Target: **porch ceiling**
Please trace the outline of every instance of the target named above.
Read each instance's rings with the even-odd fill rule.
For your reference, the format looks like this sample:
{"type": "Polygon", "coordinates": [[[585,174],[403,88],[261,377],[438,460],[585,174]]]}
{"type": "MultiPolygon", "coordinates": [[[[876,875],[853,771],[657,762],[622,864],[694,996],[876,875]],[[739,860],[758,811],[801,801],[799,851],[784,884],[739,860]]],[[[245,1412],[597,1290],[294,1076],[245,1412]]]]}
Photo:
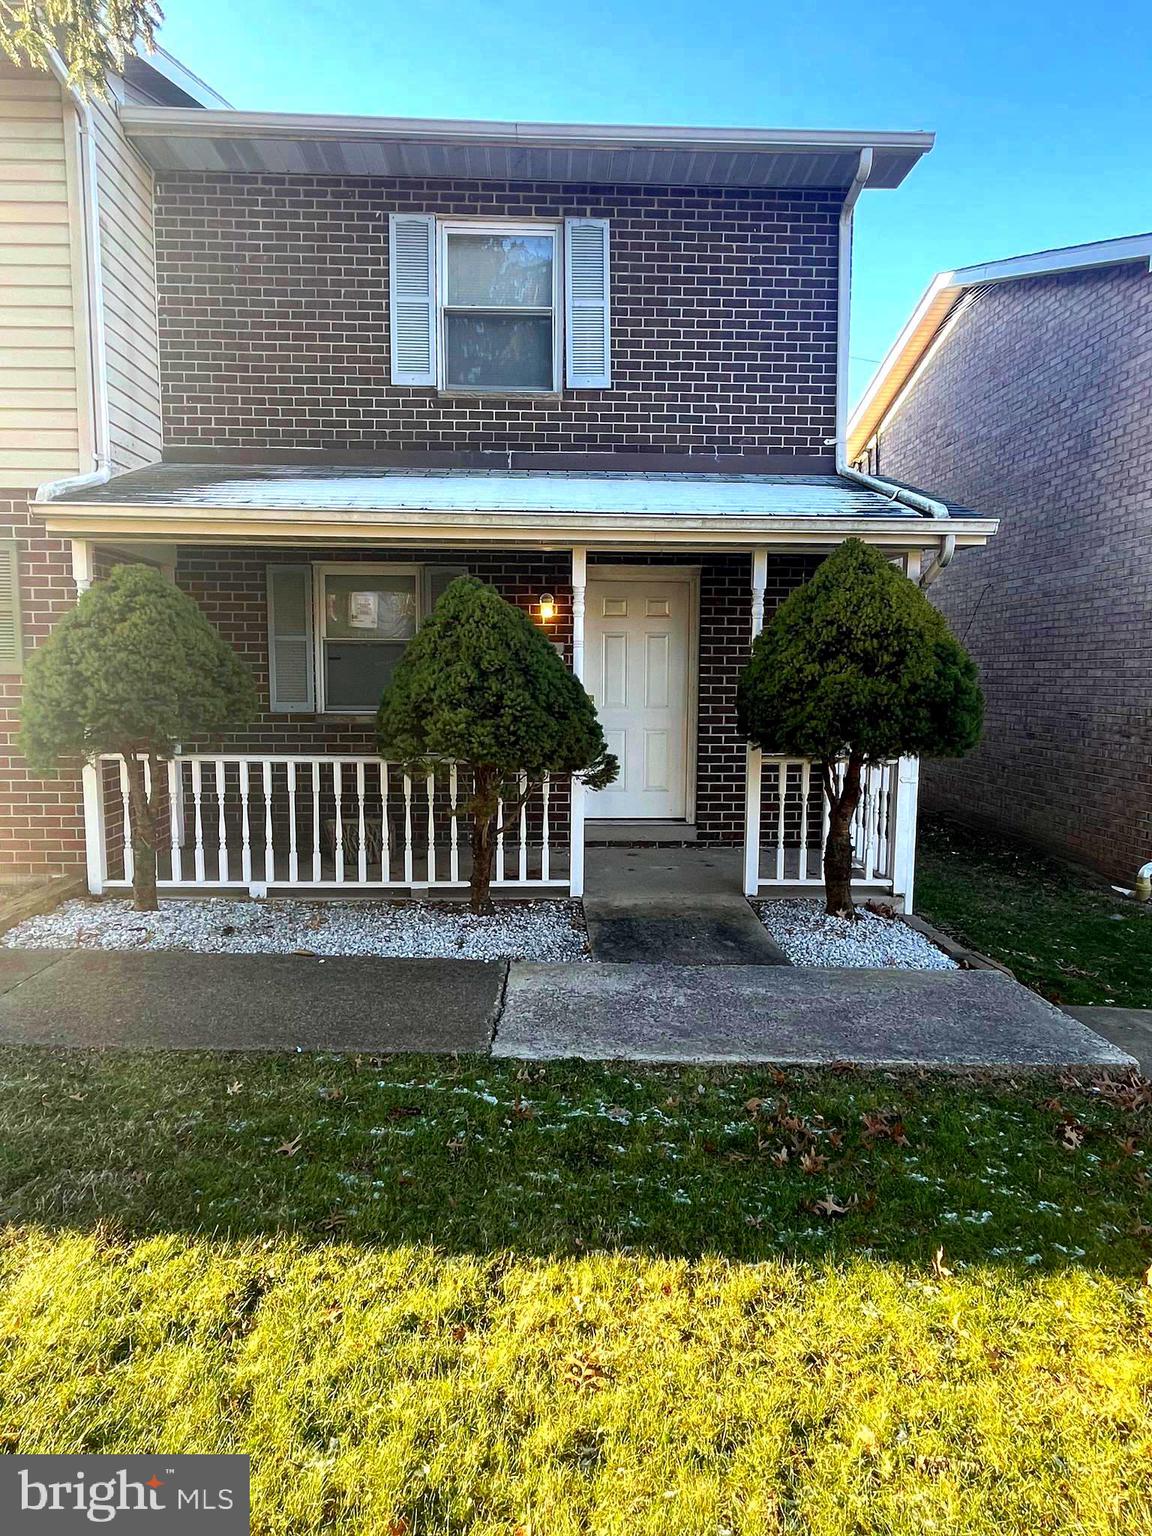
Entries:
{"type": "Polygon", "coordinates": [[[326,466],[232,466],[162,463],[56,497],[40,506],[49,530],[74,537],[157,538],[182,542],[459,542],[505,544],[511,541],[562,547],[581,542],[623,547],[659,543],[724,545],[834,543],[851,534],[902,547],[935,546],[944,532],[955,535],[959,544],[981,544],[996,531],[996,521],[963,515],[937,520],[837,476],[403,469],[326,466]]]}

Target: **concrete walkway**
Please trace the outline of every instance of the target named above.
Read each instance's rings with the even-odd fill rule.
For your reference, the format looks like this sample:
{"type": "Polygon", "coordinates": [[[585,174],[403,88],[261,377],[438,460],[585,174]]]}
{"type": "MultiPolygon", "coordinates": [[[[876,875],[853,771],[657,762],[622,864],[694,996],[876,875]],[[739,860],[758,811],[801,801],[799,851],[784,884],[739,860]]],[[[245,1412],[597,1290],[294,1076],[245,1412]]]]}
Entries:
{"type": "Polygon", "coordinates": [[[593,956],[597,961],[686,965],[788,965],[787,955],[769,936],[741,893],[740,853],[732,849],[639,847],[590,848],[586,855],[586,886],[584,912],[593,956]]]}
{"type": "Polygon", "coordinates": [[[1064,1011],[1080,1021],[1130,1055],[1138,1062],[1142,1075],[1152,1078],[1152,1009],[1127,1008],[1101,1005],[1097,1006],[1067,1006],[1064,1011]]]}
{"type": "Polygon", "coordinates": [[[0,1043],[173,1049],[310,1050],[390,1052],[483,1052],[489,1049],[506,978],[505,962],[323,958],[289,955],[207,955],[181,952],[43,951],[0,949],[0,1043]]]}
{"type": "Polygon", "coordinates": [[[0,1044],[186,1049],[478,1053],[509,1057],[736,1063],[740,1062],[997,1067],[1126,1067],[1131,1057],[1000,973],[827,970],[752,965],[541,964],[141,952],[0,950],[0,1044]]]}
{"type": "Polygon", "coordinates": [[[655,1062],[761,1062],[814,1065],[840,1061],[864,1065],[1002,1068],[1130,1065],[1132,1058],[1011,979],[995,971],[920,971],[848,969],[621,965],[564,966],[522,963],[512,966],[493,1048],[494,1055],[534,1058],[634,1059],[655,1062]]]}

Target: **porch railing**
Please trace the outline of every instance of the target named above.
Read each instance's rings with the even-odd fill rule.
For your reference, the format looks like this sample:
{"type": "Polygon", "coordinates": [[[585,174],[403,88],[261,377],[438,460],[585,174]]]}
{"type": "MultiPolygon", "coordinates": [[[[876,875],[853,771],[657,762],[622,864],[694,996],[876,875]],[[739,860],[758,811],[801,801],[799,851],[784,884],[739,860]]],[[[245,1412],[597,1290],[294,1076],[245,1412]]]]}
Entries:
{"type": "MultiPolygon", "coordinates": [[[[822,885],[823,853],[828,831],[828,815],[818,764],[802,759],[749,752],[746,814],[745,891],[751,897],[766,889],[803,889],[822,885]]],[[[852,822],[853,886],[899,898],[910,911],[913,893],[918,759],[906,758],[873,765],[864,770],[861,798],[852,822]]]]}
{"type": "MultiPolygon", "coordinates": [[[[244,890],[257,897],[279,889],[416,891],[467,885],[470,871],[470,819],[463,813],[472,786],[466,770],[446,761],[418,779],[377,757],[237,754],[181,754],[163,765],[165,780],[159,788],[158,887],[171,889],[244,890]]],[[[494,886],[506,890],[569,888],[568,780],[547,779],[530,784],[522,774],[516,787],[501,800],[497,817],[494,886]]],[[[127,766],[120,756],[104,756],[84,770],[84,790],[89,888],[96,894],[132,885],[131,813],[127,766]]]]}

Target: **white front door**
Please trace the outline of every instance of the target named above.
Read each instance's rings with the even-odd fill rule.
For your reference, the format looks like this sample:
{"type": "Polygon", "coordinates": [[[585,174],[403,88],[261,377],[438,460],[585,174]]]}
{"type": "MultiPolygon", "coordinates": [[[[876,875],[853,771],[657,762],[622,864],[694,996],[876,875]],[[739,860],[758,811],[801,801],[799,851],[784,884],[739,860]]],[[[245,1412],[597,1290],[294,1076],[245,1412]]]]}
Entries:
{"type": "Polygon", "coordinates": [[[592,819],[683,819],[687,811],[689,644],[692,587],[689,579],[670,579],[654,567],[651,579],[589,580],[586,590],[586,683],[594,698],[609,748],[620,760],[620,776],[613,786],[588,795],[587,814],[592,819]]]}

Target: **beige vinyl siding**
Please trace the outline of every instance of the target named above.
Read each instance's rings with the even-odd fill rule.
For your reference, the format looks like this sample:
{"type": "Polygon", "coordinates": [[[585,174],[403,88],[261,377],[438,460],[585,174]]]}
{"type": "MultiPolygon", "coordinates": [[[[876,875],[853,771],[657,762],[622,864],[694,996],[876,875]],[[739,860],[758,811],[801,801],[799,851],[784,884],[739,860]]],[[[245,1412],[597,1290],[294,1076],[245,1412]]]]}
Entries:
{"type": "Polygon", "coordinates": [[[111,466],[114,474],[156,461],[161,455],[160,385],[156,309],[152,173],[127,142],[121,130],[113,101],[94,97],[91,108],[97,147],[97,169],[111,466]]]}
{"type": "Polygon", "coordinates": [[[77,175],[70,123],[60,88],[54,78],[0,61],[0,484],[29,485],[81,471],[81,374],[77,366],[86,340],[83,329],[83,282],[77,175]]]}

